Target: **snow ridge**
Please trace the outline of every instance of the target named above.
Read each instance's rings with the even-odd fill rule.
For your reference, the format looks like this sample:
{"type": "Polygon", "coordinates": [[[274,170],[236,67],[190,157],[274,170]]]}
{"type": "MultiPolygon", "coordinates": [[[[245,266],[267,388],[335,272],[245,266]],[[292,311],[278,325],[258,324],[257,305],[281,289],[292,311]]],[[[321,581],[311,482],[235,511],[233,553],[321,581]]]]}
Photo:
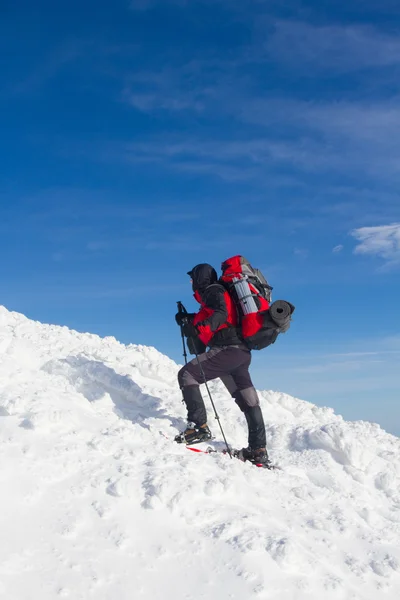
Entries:
{"type": "MultiPolygon", "coordinates": [[[[370,422],[346,422],[329,408],[320,408],[284,394],[266,391],[260,393],[271,455],[284,471],[266,472],[220,455],[195,454],[169,441],[186,420],[176,381],[178,365],[153,348],[136,345],[124,346],[111,337],[103,338],[35,322],[0,306],[0,532],[0,597],[16,600],[70,598],[74,600],[189,599],[343,599],[372,600],[382,596],[397,600],[400,583],[400,440],[370,422]]],[[[210,385],[230,444],[240,447],[246,443],[243,417],[219,381],[210,385]]],[[[210,417],[210,423],[219,441],[218,429],[210,417]]]]}

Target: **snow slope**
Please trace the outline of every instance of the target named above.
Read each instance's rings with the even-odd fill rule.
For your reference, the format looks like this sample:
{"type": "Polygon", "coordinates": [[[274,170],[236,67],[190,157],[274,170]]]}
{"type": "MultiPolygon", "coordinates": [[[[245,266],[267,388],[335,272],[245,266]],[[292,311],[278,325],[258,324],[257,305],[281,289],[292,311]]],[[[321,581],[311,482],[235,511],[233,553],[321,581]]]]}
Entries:
{"type": "MultiPolygon", "coordinates": [[[[169,441],[186,420],[176,381],[177,364],[150,347],[120,344],[116,340],[37,323],[0,307],[0,597],[9,600],[53,600],[58,598],[107,600],[344,599],[397,599],[400,594],[400,440],[368,422],[346,422],[330,410],[275,392],[261,392],[271,456],[284,470],[268,472],[222,455],[195,454],[169,441]]],[[[245,445],[245,424],[241,414],[219,382],[210,385],[230,444],[245,445]]],[[[210,423],[219,441],[220,436],[210,414],[210,423]]]]}

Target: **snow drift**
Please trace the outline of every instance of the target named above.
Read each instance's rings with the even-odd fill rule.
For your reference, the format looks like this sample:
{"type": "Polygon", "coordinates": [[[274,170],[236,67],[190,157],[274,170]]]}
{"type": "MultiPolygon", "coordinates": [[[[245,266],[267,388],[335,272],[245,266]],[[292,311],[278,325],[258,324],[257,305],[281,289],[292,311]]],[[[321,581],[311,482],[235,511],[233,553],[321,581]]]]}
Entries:
{"type": "MultiPolygon", "coordinates": [[[[195,454],[170,441],[186,419],[176,382],[177,365],[153,348],[135,345],[124,346],[115,340],[38,323],[0,307],[0,596],[12,600],[53,600],[57,598],[118,600],[333,599],[397,599],[400,586],[400,440],[370,422],[346,422],[330,410],[278,393],[261,391],[262,406],[266,421],[270,455],[284,470],[270,472],[218,455],[195,454]]],[[[210,384],[230,443],[239,447],[246,443],[244,419],[220,382],[210,384]]],[[[217,427],[210,417],[210,425],[219,440],[217,427]]]]}

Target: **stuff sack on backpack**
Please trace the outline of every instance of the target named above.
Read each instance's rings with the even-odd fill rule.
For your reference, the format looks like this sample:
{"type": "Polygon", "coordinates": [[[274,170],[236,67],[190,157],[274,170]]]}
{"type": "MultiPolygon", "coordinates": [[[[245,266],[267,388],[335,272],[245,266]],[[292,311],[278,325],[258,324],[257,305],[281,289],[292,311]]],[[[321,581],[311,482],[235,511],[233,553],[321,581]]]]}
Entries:
{"type": "Polygon", "coordinates": [[[271,304],[271,296],[272,288],[259,270],[252,267],[248,260],[244,256],[237,255],[226,260],[221,264],[222,274],[220,279],[230,293],[236,305],[243,339],[250,350],[260,350],[274,343],[280,333],[287,331],[290,326],[291,315],[296,307],[285,301],[279,300],[271,304]]]}

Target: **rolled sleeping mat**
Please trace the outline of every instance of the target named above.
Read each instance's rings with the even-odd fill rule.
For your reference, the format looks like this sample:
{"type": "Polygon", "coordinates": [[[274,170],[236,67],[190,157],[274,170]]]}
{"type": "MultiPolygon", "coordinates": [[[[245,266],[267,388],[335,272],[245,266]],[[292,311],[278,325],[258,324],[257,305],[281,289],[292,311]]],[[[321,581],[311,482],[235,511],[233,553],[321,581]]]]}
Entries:
{"type": "Polygon", "coordinates": [[[295,309],[294,305],[286,301],[281,300],[277,300],[271,304],[268,311],[271,318],[281,330],[283,332],[287,331],[289,328],[292,314],[295,309]]]}

